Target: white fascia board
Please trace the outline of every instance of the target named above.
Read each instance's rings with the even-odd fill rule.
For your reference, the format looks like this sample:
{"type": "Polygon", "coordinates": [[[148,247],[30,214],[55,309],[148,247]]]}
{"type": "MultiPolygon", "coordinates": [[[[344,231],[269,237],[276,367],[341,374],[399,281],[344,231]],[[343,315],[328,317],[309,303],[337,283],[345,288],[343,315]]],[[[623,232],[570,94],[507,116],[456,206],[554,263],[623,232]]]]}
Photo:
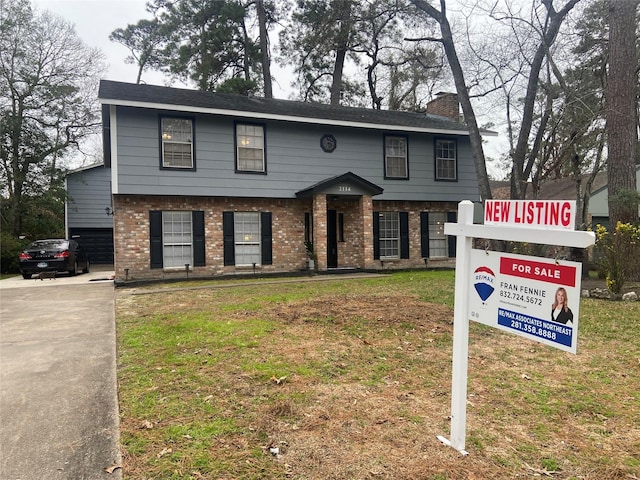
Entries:
{"type": "Polygon", "coordinates": [[[104,167],[104,163],[102,160],[101,162],[84,166],[76,168],[77,169],[69,170],[67,173],[67,175],[86,171],[91,170],[95,168],[102,167],[104,167]]]}
{"type": "MultiPolygon", "coordinates": [[[[468,130],[454,130],[448,129],[426,128],[357,122],[334,120],[319,118],[258,113],[239,110],[229,110],[179,105],[130,101],[113,100],[101,98],[99,100],[101,104],[144,108],[194,113],[210,114],[258,119],[265,119],[324,125],[364,128],[392,131],[406,131],[447,135],[454,135],[469,136],[468,130]]],[[[483,135],[497,136],[496,132],[482,132],[483,135]]]]}
{"type": "Polygon", "coordinates": [[[111,104],[110,109],[110,130],[111,152],[111,194],[119,194],[118,181],[118,160],[117,137],[118,136],[116,106],[111,104]]]}

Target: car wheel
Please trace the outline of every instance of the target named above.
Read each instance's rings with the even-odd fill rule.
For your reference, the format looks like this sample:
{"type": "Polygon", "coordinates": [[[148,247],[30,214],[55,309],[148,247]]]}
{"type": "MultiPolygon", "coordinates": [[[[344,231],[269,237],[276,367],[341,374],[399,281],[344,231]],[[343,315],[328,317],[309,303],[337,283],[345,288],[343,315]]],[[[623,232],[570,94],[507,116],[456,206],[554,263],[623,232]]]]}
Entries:
{"type": "Polygon", "coordinates": [[[87,258],[85,266],[82,271],[85,273],[85,274],[90,272],[90,262],[87,258]]]}
{"type": "Polygon", "coordinates": [[[69,271],[69,275],[72,276],[73,276],[77,275],[78,271],[78,264],[76,260],[73,265],[73,266],[72,270],[69,271]]]}
{"type": "Polygon", "coordinates": [[[33,274],[24,274],[23,272],[22,277],[23,275],[23,279],[31,279],[32,275],[33,274]]]}

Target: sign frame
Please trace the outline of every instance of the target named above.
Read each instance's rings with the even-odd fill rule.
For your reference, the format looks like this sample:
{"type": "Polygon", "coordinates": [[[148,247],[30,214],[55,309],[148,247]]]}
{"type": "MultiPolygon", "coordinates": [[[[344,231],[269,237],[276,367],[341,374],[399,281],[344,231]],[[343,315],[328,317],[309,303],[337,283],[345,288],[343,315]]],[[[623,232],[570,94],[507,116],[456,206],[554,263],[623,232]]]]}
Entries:
{"type": "MultiPolygon", "coordinates": [[[[468,302],[471,286],[468,280],[472,274],[471,267],[472,239],[479,238],[542,244],[550,244],[545,239],[552,232],[547,228],[506,226],[502,224],[490,225],[473,224],[474,206],[470,200],[463,200],[458,205],[458,223],[445,223],[444,234],[456,236],[456,264],[454,308],[451,412],[451,430],[449,440],[443,436],[436,436],[443,443],[454,448],[464,455],[468,454],[465,449],[468,356],[469,326],[469,306],[468,302]]],[[[582,248],[589,247],[595,243],[595,232],[578,231],[562,229],[552,231],[554,245],[582,248]]]]}

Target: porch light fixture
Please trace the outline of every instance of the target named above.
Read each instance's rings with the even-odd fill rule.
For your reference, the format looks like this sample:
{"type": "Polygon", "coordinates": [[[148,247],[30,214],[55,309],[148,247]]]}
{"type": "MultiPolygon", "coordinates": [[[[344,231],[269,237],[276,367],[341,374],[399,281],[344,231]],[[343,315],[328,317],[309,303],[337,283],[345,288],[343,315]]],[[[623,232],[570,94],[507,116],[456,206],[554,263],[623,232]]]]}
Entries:
{"type": "Polygon", "coordinates": [[[113,216],[116,210],[110,207],[106,207],[105,210],[105,214],[108,216],[113,216]]]}

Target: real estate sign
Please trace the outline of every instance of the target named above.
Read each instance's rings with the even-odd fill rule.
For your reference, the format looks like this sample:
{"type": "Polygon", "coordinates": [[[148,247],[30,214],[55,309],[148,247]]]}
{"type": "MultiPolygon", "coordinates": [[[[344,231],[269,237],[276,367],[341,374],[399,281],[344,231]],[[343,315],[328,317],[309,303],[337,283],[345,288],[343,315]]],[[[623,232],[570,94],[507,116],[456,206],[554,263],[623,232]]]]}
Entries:
{"type": "Polygon", "coordinates": [[[565,261],[559,262],[551,259],[472,249],[471,255],[471,270],[469,304],[469,315],[472,320],[552,346],[576,354],[580,297],[581,263],[565,261]]]}
{"type": "Polygon", "coordinates": [[[466,409],[469,323],[470,319],[574,353],[576,353],[581,271],[579,263],[474,249],[472,240],[481,238],[585,248],[594,244],[596,238],[593,232],[577,231],[573,229],[575,218],[575,201],[550,201],[486,200],[485,206],[484,224],[473,224],[474,208],[471,201],[461,201],[458,206],[458,223],[445,223],[445,235],[456,235],[456,262],[451,407],[451,439],[438,435],[439,440],[465,454],[466,409]]]}
{"type": "Polygon", "coordinates": [[[567,200],[486,200],[485,204],[484,219],[484,225],[503,225],[524,228],[548,229],[557,230],[574,230],[576,214],[576,202],[567,200]]]}

